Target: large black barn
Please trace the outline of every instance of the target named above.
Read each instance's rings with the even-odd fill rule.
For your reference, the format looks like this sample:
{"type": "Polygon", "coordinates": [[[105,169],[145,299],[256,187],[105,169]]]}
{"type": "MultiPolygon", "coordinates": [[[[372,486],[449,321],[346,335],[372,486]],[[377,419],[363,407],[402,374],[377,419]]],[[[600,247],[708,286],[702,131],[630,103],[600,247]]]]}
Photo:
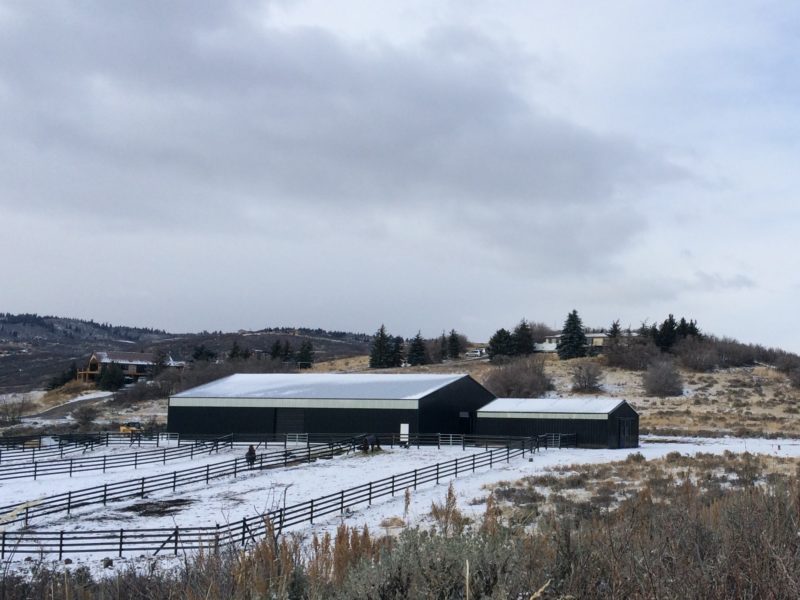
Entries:
{"type": "Polygon", "coordinates": [[[618,398],[594,397],[574,398],[498,398],[477,411],[476,433],[484,435],[503,435],[526,436],[552,433],[575,434],[578,446],[617,448],[637,447],[639,442],[639,415],[626,401],[618,398]]]}
{"type": "Polygon", "coordinates": [[[473,433],[476,411],[495,397],[467,374],[436,375],[420,374],[327,374],[237,374],[170,396],[168,411],[168,431],[185,434],[198,433],[210,434],[239,433],[402,433],[473,433]]]}

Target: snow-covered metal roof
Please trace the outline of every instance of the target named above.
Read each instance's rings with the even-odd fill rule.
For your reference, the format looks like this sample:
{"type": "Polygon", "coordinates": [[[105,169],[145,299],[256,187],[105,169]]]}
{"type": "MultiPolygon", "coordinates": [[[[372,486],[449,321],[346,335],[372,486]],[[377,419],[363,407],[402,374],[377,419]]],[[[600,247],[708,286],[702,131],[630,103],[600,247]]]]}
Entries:
{"type": "Polygon", "coordinates": [[[497,413],[521,413],[594,414],[609,414],[626,401],[624,399],[609,397],[548,397],[546,398],[498,398],[478,410],[478,414],[497,413]]]}
{"type": "Polygon", "coordinates": [[[315,373],[311,374],[237,374],[176,394],[171,398],[267,398],[290,399],[325,399],[416,400],[469,375],[461,374],[433,375],[423,374],[348,374],[315,373]]]}

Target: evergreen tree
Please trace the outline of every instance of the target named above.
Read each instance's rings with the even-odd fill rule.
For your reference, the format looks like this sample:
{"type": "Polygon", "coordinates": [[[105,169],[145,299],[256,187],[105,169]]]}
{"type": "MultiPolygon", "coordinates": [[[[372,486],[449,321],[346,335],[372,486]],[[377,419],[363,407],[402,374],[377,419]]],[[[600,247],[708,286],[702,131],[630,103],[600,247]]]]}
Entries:
{"type": "Polygon", "coordinates": [[[385,368],[390,366],[391,344],[391,340],[386,331],[385,325],[382,324],[373,339],[370,355],[370,359],[369,364],[370,368],[385,368]]]}
{"type": "Polygon", "coordinates": [[[513,351],[513,355],[529,355],[533,353],[534,345],[532,332],[530,326],[526,320],[522,319],[518,325],[516,326],[512,335],[513,351]]]}
{"type": "Polygon", "coordinates": [[[242,350],[238,343],[238,341],[234,339],[231,349],[228,353],[228,359],[238,359],[242,358],[242,350]]]}
{"type": "Polygon", "coordinates": [[[460,355],[463,351],[463,344],[461,338],[457,332],[452,328],[448,337],[447,344],[448,356],[452,359],[458,359],[460,355]]]}
{"type": "Polygon", "coordinates": [[[111,391],[119,390],[124,384],[125,380],[125,376],[123,371],[119,364],[113,362],[102,367],[97,383],[98,387],[102,390],[111,391]]]}
{"type": "Polygon", "coordinates": [[[419,331],[409,344],[407,362],[413,366],[429,364],[430,360],[428,353],[426,344],[419,331]]]}
{"type": "Polygon", "coordinates": [[[621,330],[619,319],[616,319],[612,324],[607,334],[607,338],[610,340],[616,340],[622,337],[622,328],[621,330]]]}
{"type": "Polygon", "coordinates": [[[689,325],[685,318],[682,316],[676,328],[676,333],[679,338],[686,338],[689,334],[689,325]]]}
{"type": "Polygon", "coordinates": [[[678,325],[673,315],[669,314],[668,318],[664,320],[658,328],[654,337],[654,340],[659,349],[665,352],[670,350],[677,340],[677,329],[678,325]]]}
{"type": "Polygon", "coordinates": [[[154,354],[153,363],[154,361],[153,372],[153,377],[157,376],[163,372],[168,366],[169,361],[170,357],[163,349],[159,348],[154,354]]]}
{"type": "Polygon", "coordinates": [[[514,352],[514,344],[512,335],[508,330],[501,328],[490,338],[488,348],[489,357],[493,360],[500,356],[512,356],[514,352]]]}
{"type": "Polygon", "coordinates": [[[447,339],[443,330],[441,336],[439,340],[439,349],[438,347],[439,362],[443,362],[447,359],[448,355],[448,350],[447,339]]]}
{"type": "Polygon", "coordinates": [[[196,361],[210,361],[215,359],[217,355],[203,344],[195,347],[192,354],[192,358],[196,361]]]}
{"type": "Polygon", "coordinates": [[[573,310],[567,317],[557,345],[557,352],[560,359],[564,360],[586,356],[587,352],[587,339],[584,332],[582,322],[576,310],[573,310]]]}
{"type": "Polygon", "coordinates": [[[297,363],[299,368],[310,368],[313,363],[313,343],[309,340],[304,340],[301,344],[297,356],[297,363]]]}
{"type": "Polygon", "coordinates": [[[393,367],[401,367],[405,361],[404,340],[401,336],[397,336],[392,339],[389,362],[386,366],[393,367]]]}
{"type": "Polygon", "coordinates": [[[280,339],[276,339],[271,346],[270,351],[270,358],[273,360],[279,360],[282,356],[282,345],[280,339]]]}
{"type": "Polygon", "coordinates": [[[283,362],[292,362],[294,359],[294,352],[290,343],[288,340],[284,340],[282,345],[281,352],[281,358],[283,362]]]}

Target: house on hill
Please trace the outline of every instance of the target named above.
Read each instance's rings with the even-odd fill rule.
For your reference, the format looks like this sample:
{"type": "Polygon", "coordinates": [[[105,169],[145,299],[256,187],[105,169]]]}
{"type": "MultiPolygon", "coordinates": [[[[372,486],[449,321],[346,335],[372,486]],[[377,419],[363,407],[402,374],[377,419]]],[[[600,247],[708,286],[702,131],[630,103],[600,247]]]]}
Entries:
{"type": "Polygon", "coordinates": [[[472,433],[477,410],[495,397],[467,374],[351,374],[313,373],[309,374],[237,374],[170,396],[168,410],[168,431],[179,433],[223,434],[232,432],[249,433],[472,433]]]}
{"type": "MultiPolygon", "coordinates": [[[[157,356],[153,353],[147,353],[116,351],[96,351],[91,356],[85,369],[78,371],[78,380],[84,382],[95,381],[99,376],[103,368],[113,363],[117,364],[122,370],[126,378],[136,381],[151,377],[156,366],[157,356]]],[[[165,366],[173,368],[183,368],[184,362],[173,360],[169,355],[166,359],[165,366]]]]}

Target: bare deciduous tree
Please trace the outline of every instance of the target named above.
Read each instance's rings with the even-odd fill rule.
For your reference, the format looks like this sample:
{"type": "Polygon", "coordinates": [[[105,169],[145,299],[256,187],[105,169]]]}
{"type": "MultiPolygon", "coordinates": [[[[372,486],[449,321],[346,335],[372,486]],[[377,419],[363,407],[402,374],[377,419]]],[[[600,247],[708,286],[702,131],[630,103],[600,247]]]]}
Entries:
{"type": "Polygon", "coordinates": [[[545,371],[544,364],[544,359],[538,356],[533,356],[514,360],[505,365],[494,368],[485,381],[485,386],[498,397],[536,397],[553,388],[552,381],[545,371]]]}
{"type": "Polygon", "coordinates": [[[664,397],[671,396],[680,396],[683,392],[683,382],[680,374],[672,361],[663,359],[657,360],[650,364],[643,376],[643,384],[647,395],[652,396],[664,397]]]}
{"type": "Polygon", "coordinates": [[[587,360],[579,363],[572,368],[572,390],[578,392],[596,392],[601,389],[602,370],[599,364],[595,361],[587,360]]]}

